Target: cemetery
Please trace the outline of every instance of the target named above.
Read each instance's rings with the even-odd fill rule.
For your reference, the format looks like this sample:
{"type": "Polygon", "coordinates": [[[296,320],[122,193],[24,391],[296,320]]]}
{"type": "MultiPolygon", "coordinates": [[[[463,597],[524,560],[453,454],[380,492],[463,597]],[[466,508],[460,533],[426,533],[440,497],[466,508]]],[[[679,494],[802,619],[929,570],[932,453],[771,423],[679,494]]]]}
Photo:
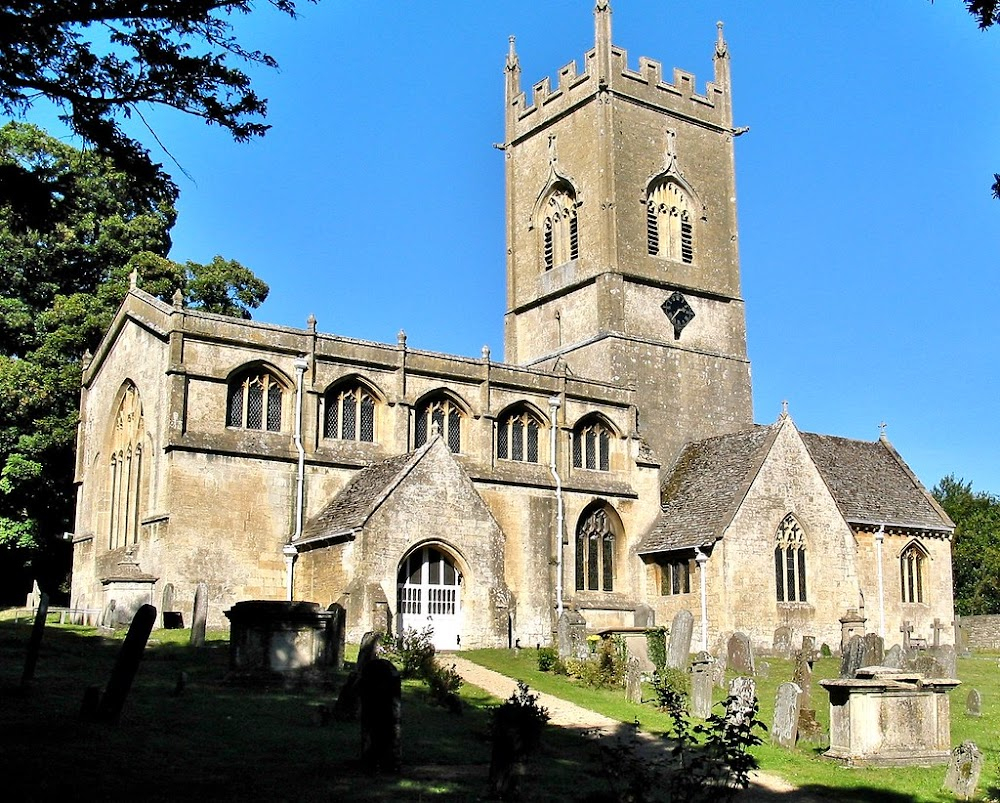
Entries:
{"type": "MultiPolygon", "coordinates": [[[[376,637],[345,648],[317,636],[340,617],[315,610],[252,611],[249,622],[271,622],[269,636],[258,625],[247,627],[247,610],[239,611],[233,642],[242,639],[240,655],[230,643],[230,631],[159,627],[163,623],[151,606],[140,607],[131,626],[59,625],[59,613],[33,617],[0,615],[0,666],[9,792],[15,799],[96,796],[99,799],[226,799],[438,800],[496,799],[489,782],[500,775],[490,721],[501,700],[457,681],[441,693],[414,676],[413,665],[430,659],[417,653],[381,655],[376,637]],[[246,682],[267,651],[261,645],[271,644],[268,676],[258,683],[246,682]]],[[[838,800],[946,801],[996,799],[1000,763],[1000,672],[996,653],[939,656],[956,670],[946,683],[931,663],[933,647],[913,646],[901,656],[923,669],[886,666],[896,658],[871,638],[850,639],[842,655],[809,641],[801,646],[776,633],[775,650],[757,655],[747,641],[736,633],[723,648],[685,656],[677,641],[690,637],[683,616],[672,640],[669,627],[580,639],[566,627],[564,646],[576,650],[546,662],[535,647],[462,651],[461,656],[524,682],[531,691],[552,694],[626,724],[636,721],[644,734],[670,731],[670,720],[647,665],[662,662],[664,675],[685,693],[685,705],[693,723],[720,711],[727,692],[753,689],[766,727],[761,744],[751,749],[762,770],[788,780],[803,795],[838,800]],[[934,766],[846,767],[826,755],[844,745],[825,689],[918,684],[937,712],[948,702],[951,716],[934,766]],[[584,665],[620,673],[613,684],[603,686],[600,671],[584,678],[584,665]],[[642,660],[625,646],[642,642],[642,660]]],[[[607,757],[584,729],[546,725],[508,770],[524,800],[613,800],[607,757]]],[[[901,702],[901,731],[914,741],[927,711],[901,702]]],[[[746,793],[749,800],[796,800],[795,794],[746,793]]],[[[448,679],[448,654],[436,656],[439,676],[448,679]]]]}

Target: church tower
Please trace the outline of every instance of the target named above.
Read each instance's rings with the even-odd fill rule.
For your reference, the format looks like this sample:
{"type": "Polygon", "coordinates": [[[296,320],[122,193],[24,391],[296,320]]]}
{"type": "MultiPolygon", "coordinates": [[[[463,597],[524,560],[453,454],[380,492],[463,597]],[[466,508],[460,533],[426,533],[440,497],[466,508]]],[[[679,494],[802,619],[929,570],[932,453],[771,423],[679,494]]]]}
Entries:
{"type": "Polygon", "coordinates": [[[752,423],[750,369],[746,351],[745,311],[740,289],[734,167],[729,54],[720,23],[715,49],[714,79],[700,95],[693,75],[676,69],[670,83],[664,80],[661,64],[642,57],[635,72],[628,67],[626,52],[611,43],[611,10],[608,0],[596,0],[594,45],[578,74],[575,61],[560,69],[555,88],[547,77],[533,86],[530,103],[520,85],[520,68],[512,37],[506,65],[507,310],[505,318],[505,360],[549,369],[562,359],[573,374],[636,388],[638,431],[667,468],[687,441],[745,428],[752,423]]]}

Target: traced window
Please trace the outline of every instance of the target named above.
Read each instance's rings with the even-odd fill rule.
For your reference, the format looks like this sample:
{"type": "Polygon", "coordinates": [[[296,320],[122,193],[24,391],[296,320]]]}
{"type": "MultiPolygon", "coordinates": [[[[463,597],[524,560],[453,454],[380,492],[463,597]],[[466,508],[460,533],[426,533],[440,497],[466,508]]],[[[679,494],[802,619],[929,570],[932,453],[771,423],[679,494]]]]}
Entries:
{"type": "Polygon", "coordinates": [[[793,514],[788,514],[778,527],[774,552],[776,591],[777,602],[803,602],[807,601],[806,586],[806,567],[804,535],[793,514]]]}
{"type": "Polygon", "coordinates": [[[663,557],[658,561],[660,578],[660,595],[671,595],[686,594],[691,592],[691,579],[695,571],[695,561],[688,557],[663,557]]]}
{"type": "Polygon", "coordinates": [[[576,538],[575,569],[577,590],[595,590],[612,591],[614,584],[614,558],[616,534],[613,530],[611,517],[606,506],[602,505],[584,513],[577,527],[576,538]]]}
{"type": "Polygon", "coordinates": [[[265,370],[256,370],[242,375],[230,385],[227,409],[227,426],[255,430],[280,431],[282,423],[282,406],[283,386],[275,377],[265,370]]]}
{"type": "Polygon", "coordinates": [[[460,453],[462,444],[461,435],[463,413],[455,402],[446,397],[437,397],[426,401],[416,408],[414,433],[415,437],[414,443],[416,447],[423,445],[436,430],[442,435],[450,450],[454,453],[460,453]]]}
{"type": "Polygon", "coordinates": [[[926,566],[927,554],[917,543],[910,543],[902,552],[900,556],[901,584],[901,598],[904,603],[925,603],[924,584],[924,574],[926,566]]]}
{"type": "Polygon", "coordinates": [[[675,181],[667,179],[658,181],[650,187],[647,199],[647,247],[650,255],[692,263],[694,255],[693,205],[684,189],[675,181]]]}
{"type": "Polygon", "coordinates": [[[590,419],[580,423],[573,433],[573,467],[606,471],[610,470],[610,448],[612,439],[610,429],[597,419],[590,419]]]}
{"type": "Polygon", "coordinates": [[[543,220],[541,220],[543,261],[546,270],[579,257],[579,237],[576,196],[569,183],[559,182],[552,190],[542,209],[543,220]]]}
{"type": "Polygon", "coordinates": [[[496,454],[498,459],[535,463],[539,462],[539,434],[541,430],[541,423],[535,415],[526,410],[517,410],[503,415],[498,419],[496,434],[496,454]]]}
{"type": "Polygon", "coordinates": [[[138,542],[140,514],[141,489],[144,483],[143,445],[144,423],[141,404],[136,387],[130,382],[126,387],[115,416],[110,463],[110,519],[109,548],[113,549],[138,542]]]}
{"type": "Polygon", "coordinates": [[[368,387],[357,381],[352,381],[338,386],[328,391],[324,399],[324,437],[328,438],[369,442],[375,442],[375,423],[376,397],[368,387]]]}

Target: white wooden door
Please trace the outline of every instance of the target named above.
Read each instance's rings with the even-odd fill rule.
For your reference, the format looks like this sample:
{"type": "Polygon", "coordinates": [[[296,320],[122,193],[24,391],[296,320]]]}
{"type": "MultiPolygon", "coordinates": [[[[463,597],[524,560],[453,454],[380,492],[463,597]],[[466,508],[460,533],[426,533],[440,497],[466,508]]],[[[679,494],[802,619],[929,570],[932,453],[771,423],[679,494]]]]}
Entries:
{"type": "Polygon", "coordinates": [[[454,650],[460,647],[459,641],[461,618],[460,584],[461,575],[450,556],[435,547],[425,546],[414,550],[400,564],[397,581],[397,629],[400,634],[408,629],[422,630],[429,625],[433,628],[433,644],[437,650],[454,650]]]}

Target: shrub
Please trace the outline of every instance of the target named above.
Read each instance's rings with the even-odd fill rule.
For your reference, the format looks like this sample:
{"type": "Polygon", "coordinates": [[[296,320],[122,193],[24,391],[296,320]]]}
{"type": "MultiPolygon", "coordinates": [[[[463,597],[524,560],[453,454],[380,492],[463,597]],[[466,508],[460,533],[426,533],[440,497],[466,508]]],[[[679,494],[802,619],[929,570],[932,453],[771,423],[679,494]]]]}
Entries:
{"type": "Polygon", "coordinates": [[[645,633],[647,649],[647,655],[658,673],[661,672],[666,665],[667,652],[666,639],[668,630],[664,627],[654,627],[646,630],[645,633]]]}
{"type": "Polygon", "coordinates": [[[675,705],[685,705],[690,688],[690,676],[682,670],[669,667],[665,667],[655,672],[652,679],[652,683],[660,709],[669,711],[675,705]]]}
{"type": "Polygon", "coordinates": [[[461,701],[458,692],[463,682],[454,663],[450,667],[441,665],[434,661],[429,675],[425,679],[429,689],[431,700],[435,703],[455,713],[461,713],[461,701]]]}
{"type": "Polygon", "coordinates": [[[436,666],[434,661],[435,649],[432,642],[433,632],[432,626],[428,626],[421,630],[407,629],[399,638],[397,642],[396,651],[401,666],[400,670],[403,678],[419,678],[427,680],[433,672],[436,666]]]}
{"type": "Polygon", "coordinates": [[[543,729],[549,718],[548,710],[538,705],[538,694],[532,694],[525,683],[518,681],[518,691],[493,711],[491,722],[492,749],[490,771],[490,783],[493,793],[503,798],[518,798],[520,779],[526,776],[525,766],[528,758],[539,746],[543,729]]]}
{"type": "Polygon", "coordinates": [[[832,657],[832,651],[830,647],[827,643],[823,643],[820,650],[822,657],[832,657]]]}
{"type": "Polygon", "coordinates": [[[546,672],[553,671],[557,662],[559,661],[558,651],[554,648],[550,647],[539,647],[537,651],[537,661],[539,671],[546,672]]]}

